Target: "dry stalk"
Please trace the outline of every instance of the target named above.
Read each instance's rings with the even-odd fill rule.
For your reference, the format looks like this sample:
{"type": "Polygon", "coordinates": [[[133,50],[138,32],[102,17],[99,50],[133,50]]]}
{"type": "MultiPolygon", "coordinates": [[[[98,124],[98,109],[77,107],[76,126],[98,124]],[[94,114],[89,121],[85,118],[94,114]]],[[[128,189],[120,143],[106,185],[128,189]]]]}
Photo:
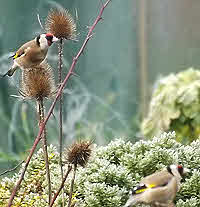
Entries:
{"type": "Polygon", "coordinates": [[[65,175],[59,188],[53,198],[51,202],[50,207],[52,207],[61,190],[63,189],[64,185],[65,182],[69,174],[72,169],[72,166],[70,165],[68,165],[68,169],[65,175]]]}
{"type": "Polygon", "coordinates": [[[61,85],[51,106],[43,123],[40,127],[39,131],[32,148],[25,164],[24,170],[23,170],[21,175],[16,185],[13,189],[12,193],[8,202],[8,207],[11,207],[13,200],[17,191],[20,186],[23,179],[24,179],[24,175],[26,171],[33,154],[41,138],[41,136],[45,127],[45,126],[51,115],[55,107],[56,103],[61,95],[63,91],[63,90],[67,83],[69,79],[74,73],[73,71],[74,71],[76,65],[79,58],[83,52],[88,42],[92,36],[92,34],[95,28],[98,23],[102,18],[102,17],[104,10],[108,5],[111,1],[112,0],[107,0],[102,6],[97,17],[94,22],[90,28],[86,37],[80,49],[77,54],[73,59],[73,61],[69,70],[69,71],[61,85]]]}
{"type": "Polygon", "coordinates": [[[76,172],[77,168],[77,164],[74,164],[73,175],[71,182],[70,191],[69,197],[68,206],[69,207],[71,206],[72,198],[73,191],[75,179],[76,172]]]}
{"type": "MultiPolygon", "coordinates": [[[[62,116],[63,110],[63,98],[62,94],[61,94],[59,102],[59,162],[61,173],[61,177],[63,181],[63,169],[62,158],[63,142],[63,114],[62,116]]],[[[63,64],[62,60],[63,56],[63,38],[61,38],[58,47],[58,68],[59,80],[59,84],[63,83],[62,82],[62,70],[63,64]]],[[[62,202],[63,207],[64,207],[64,189],[62,192],[62,202]]]]}
{"type": "MultiPolygon", "coordinates": [[[[48,201],[50,206],[51,200],[51,193],[52,195],[51,186],[51,181],[50,176],[49,163],[47,147],[46,129],[46,128],[47,127],[45,127],[41,136],[42,136],[43,146],[44,159],[45,161],[46,173],[48,185],[48,198],[49,200],[48,201]]],[[[37,103],[38,108],[39,122],[39,126],[43,124],[44,120],[44,111],[43,98],[39,98],[41,99],[38,99],[36,103],[37,103]]]]}
{"type": "Polygon", "coordinates": [[[15,168],[9,169],[0,174],[0,176],[7,174],[7,173],[15,171],[21,164],[22,166],[22,163],[26,162],[24,160],[20,162],[14,167],[15,168]]]}
{"type": "MultiPolygon", "coordinates": [[[[59,84],[63,83],[62,82],[62,78],[63,62],[62,57],[63,59],[63,40],[66,39],[76,39],[76,25],[72,17],[67,9],[61,8],[59,9],[51,9],[48,14],[45,25],[46,31],[51,33],[55,36],[60,39],[60,41],[58,45],[58,74],[59,84]]],[[[63,100],[62,93],[59,99],[59,152],[60,156],[59,161],[61,173],[62,181],[63,179],[63,169],[62,164],[63,136],[63,100]]],[[[64,190],[63,192],[63,207],[64,207],[64,190]]]]}

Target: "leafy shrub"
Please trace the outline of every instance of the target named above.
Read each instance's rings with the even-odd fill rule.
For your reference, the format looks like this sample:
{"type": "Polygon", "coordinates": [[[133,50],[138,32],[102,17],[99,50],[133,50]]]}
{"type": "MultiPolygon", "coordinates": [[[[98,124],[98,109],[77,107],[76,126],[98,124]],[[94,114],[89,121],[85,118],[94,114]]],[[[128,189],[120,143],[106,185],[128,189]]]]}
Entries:
{"type": "MultiPolygon", "coordinates": [[[[175,132],[171,133],[163,133],[160,137],[156,137],[152,140],[145,141],[141,140],[134,144],[120,139],[113,141],[108,146],[94,146],[91,158],[85,168],[80,167],[77,171],[73,198],[73,202],[79,207],[120,207],[124,205],[128,197],[129,190],[139,182],[141,178],[154,172],[170,164],[179,163],[186,167],[190,168],[191,172],[182,183],[181,190],[177,193],[176,200],[176,206],[181,207],[196,207],[200,205],[200,140],[193,141],[190,145],[185,146],[175,141],[176,136],[175,132]]],[[[48,194],[44,162],[41,148],[33,158],[28,168],[25,178],[19,191],[15,199],[13,206],[47,206],[48,194]]],[[[55,192],[61,182],[60,173],[60,169],[58,164],[59,160],[55,147],[50,146],[48,150],[50,159],[50,164],[53,192],[55,192]]],[[[11,190],[19,177],[19,173],[11,178],[3,178],[0,182],[0,206],[6,206],[7,199],[10,195],[11,190]]],[[[71,174],[65,185],[65,197],[67,203],[71,174]]],[[[61,196],[56,199],[55,207],[61,202],[61,196]]],[[[68,166],[64,166],[65,172],[68,166]]]]}
{"type": "Polygon", "coordinates": [[[172,74],[162,79],[158,82],[154,91],[152,97],[150,104],[149,112],[146,118],[143,122],[141,128],[143,134],[148,137],[158,136],[164,131],[175,131],[177,135],[177,140],[185,143],[191,141],[199,136],[200,130],[200,71],[192,68],[177,74],[172,74]]]}

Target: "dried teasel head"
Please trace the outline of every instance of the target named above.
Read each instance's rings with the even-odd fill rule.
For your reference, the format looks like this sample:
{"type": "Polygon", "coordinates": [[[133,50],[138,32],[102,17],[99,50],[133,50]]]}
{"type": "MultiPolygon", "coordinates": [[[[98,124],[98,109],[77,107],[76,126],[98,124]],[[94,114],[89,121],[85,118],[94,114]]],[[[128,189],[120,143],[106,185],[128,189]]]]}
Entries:
{"type": "Polygon", "coordinates": [[[67,161],[72,164],[77,165],[81,165],[79,166],[85,167],[91,155],[92,149],[91,151],[91,146],[92,142],[90,141],[77,141],[71,146],[67,149],[67,161]]]}
{"type": "Polygon", "coordinates": [[[76,25],[70,13],[66,10],[62,8],[63,9],[58,8],[60,9],[51,9],[48,14],[45,24],[45,27],[46,31],[51,33],[58,38],[68,39],[72,40],[76,40],[76,25]]]}
{"type": "Polygon", "coordinates": [[[53,73],[51,68],[49,64],[46,62],[42,62],[42,63],[31,68],[28,68],[22,71],[21,88],[19,92],[25,98],[33,98],[37,99],[46,98],[50,98],[55,94],[56,90],[53,73]]]}

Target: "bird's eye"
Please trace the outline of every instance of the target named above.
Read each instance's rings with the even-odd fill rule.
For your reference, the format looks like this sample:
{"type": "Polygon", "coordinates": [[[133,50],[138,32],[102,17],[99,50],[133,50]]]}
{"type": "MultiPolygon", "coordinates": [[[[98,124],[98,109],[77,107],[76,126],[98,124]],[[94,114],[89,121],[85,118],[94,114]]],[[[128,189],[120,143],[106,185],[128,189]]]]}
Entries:
{"type": "Polygon", "coordinates": [[[39,42],[40,38],[40,35],[36,37],[36,41],[39,46],[40,44],[40,40],[39,42]]]}
{"type": "Polygon", "coordinates": [[[181,176],[183,173],[183,166],[182,165],[178,165],[178,170],[181,176]]]}
{"type": "Polygon", "coordinates": [[[46,36],[46,38],[48,41],[52,41],[53,37],[54,36],[46,36]]]}
{"type": "Polygon", "coordinates": [[[178,169],[183,169],[182,165],[178,165],[178,169]]]}

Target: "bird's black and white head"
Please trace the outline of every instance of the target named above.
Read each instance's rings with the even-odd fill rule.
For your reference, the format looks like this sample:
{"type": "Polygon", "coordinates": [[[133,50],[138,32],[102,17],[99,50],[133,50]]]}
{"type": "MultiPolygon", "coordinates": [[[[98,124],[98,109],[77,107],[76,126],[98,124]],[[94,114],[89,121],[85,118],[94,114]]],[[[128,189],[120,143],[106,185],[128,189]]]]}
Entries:
{"type": "Polygon", "coordinates": [[[43,50],[48,49],[48,47],[52,45],[52,43],[58,41],[59,39],[54,36],[54,35],[50,33],[45,33],[47,34],[42,34],[36,37],[36,42],[38,46],[41,46],[39,47],[43,50]]]}
{"type": "Polygon", "coordinates": [[[168,172],[175,176],[176,177],[181,179],[186,173],[190,172],[190,170],[186,168],[185,168],[181,165],[171,165],[167,167],[168,172]]]}

